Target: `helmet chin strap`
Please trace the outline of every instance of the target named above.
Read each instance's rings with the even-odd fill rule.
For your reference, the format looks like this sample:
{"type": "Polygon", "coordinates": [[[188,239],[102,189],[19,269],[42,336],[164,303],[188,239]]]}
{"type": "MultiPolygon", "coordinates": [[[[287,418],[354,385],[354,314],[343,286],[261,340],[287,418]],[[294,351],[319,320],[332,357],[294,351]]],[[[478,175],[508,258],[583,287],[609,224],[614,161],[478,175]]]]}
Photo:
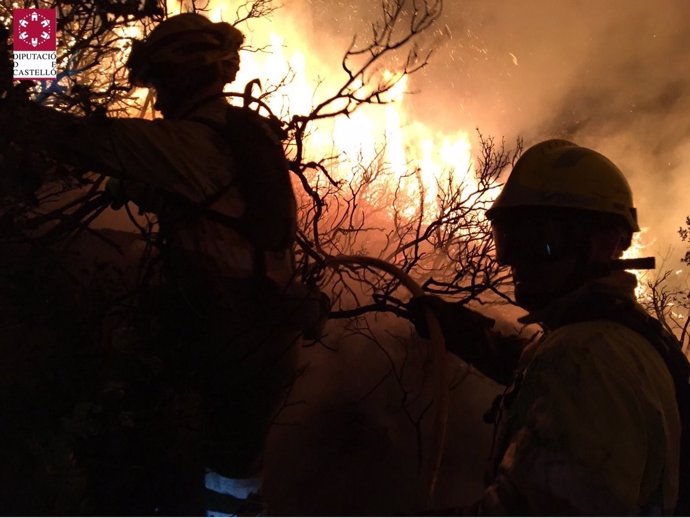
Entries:
{"type": "Polygon", "coordinates": [[[561,290],[559,290],[558,296],[571,292],[590,280],[604,277],[615,271],[631,269],[655,269],[655,257],[648,257],[625,259],[612,259],[603,262],[590,259],[596,254],[592,254],[594,244],[592,240],[588,238],[588,234],[579,232],[574,226],[565,231],[571,235],[567,237],[571,242],[575,243],[576,265],[570,276],[566,279],[561,290]]]}
{"type": "MultiPolygon", "coordinates": [[[[631,269],[638,270],[655,268],[655,257],[645,257],[629,259],[611,259],[607,261],[596,260],[592,259],[603,254],[594,252],[598,242],[591,239],[591,232],[572,221],[566,221],[560,231],[569,245],[566,253],[552,259],[556,261],[563,259],[573,262],[572,270],[563,272],[562,282],[551,291],[538,293],[521,294],[521,290],[516,285],[516,294],[517,302],[522,306],[531,311],[549,306],[552,302],[577,290],[589,282],[593,280],[605,277],[613,272],[631,269]]],[[[552,243],[545,243],[547,250],[552,243]]]]}
{"type": "Polygon", "coordinates": [[[590,240],[585,238],[580,234],[571,226],[564,228],[565,233],[568,234],[568,240],[572,243],[577,243],[574,247],[575,255],[575,266],[559,288],[550,293],[544,295],[544,301],[545,305],[552,301],[568,294],[579,288],[589,280],[600,276],[594,274],[592,267],[591,256],[592,244],[590,240]]]}
{"type": "Polygon", "coordinates": [[[577,248],[577,257],[576,266],[571,273],[562,284],[560,288],[550,293],[545,293],[541,296],[532,300],[523,298],[517,302],[528,309],[547,306],[551,302],[576,290],[591,280],[604,277],[615,271],[630,270],[647,270],[655,268],[655,257],[646,257],[626,259],[616,259],[603,263],[594,263],[589,260],[591,243],[587,242],[577,248]]]}
{"type": "Polygon", "coordinates": [[[583,246],[578,248],[578,259],[576,267],[558,292],[554,294],[552,300],[578,289],[588,281],[604,277],[615,271],[621,271],[631,269],[638,270],[655,268],[655,257],[646,257],[626,259],[614,259],[607,262],[592,262],[589,260],[591,243],[587,243],[583,246]]]}

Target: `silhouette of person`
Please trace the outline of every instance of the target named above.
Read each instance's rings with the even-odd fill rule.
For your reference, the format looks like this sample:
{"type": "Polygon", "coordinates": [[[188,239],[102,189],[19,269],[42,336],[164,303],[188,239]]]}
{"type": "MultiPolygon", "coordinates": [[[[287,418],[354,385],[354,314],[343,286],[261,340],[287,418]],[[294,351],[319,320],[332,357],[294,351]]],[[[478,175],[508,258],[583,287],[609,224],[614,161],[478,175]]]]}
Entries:
{"type": "Polygon", "coordinates": [[[439,317],[449,349],[507,388],[495,406],[491,418],[497,426],[490,482],[480,502],[464,513],[510,515],[577,515],[672,514],[678,497],[681,419],[688,419],[688,363],[674,338],[640,307],[635,298],[636,277],[616,262],[630,245],[633,233],[639,230],[631,190],[623,174],[610,160],[593,150],[562,140],[547,140],[528,149],[516,163],[502,191],[487,214],[492,224],[498,262],[511,267],[517,303],[530,312],[520,322],[541,324],[545,332],[541,339],[523,349],[517,340],[492,332],[492,321],[468,309],[430,296],[411,301],[411,312],[419,316],[419,308],[428,307],[439,317]]]}
{"type": "Polygon", "coordinates": [[[14,120],[11,139],[25,148],[42,150],[61,161],[82,165],[112,178],[107,187],[117,203],[132,201],[158,217],[162,282],[154,283],[141,304],[140,328],[155,329],[148,336],[149,348],[164,362],[167,378],[175,388],[168,414],[175,433],[171,449],[157,469],[160,493],[155,504],[163,514],[203,514],[210,495],[217,510],[231,513],[256,511],[247,497],[258,492],[260,484],[260,453],[271,419],[296,372],[295,344],[305,330],[314,333],[329,310],[326,298],[295,280],[292,249],[296,228],[296,204],[282,147],[272,122],[248,109],[229,106],[223,94],[224,86],[234,80],[240,65],[239,51],[245,37],[229,23],[215,23],[198,14],[186,13],[165,19],[143,40],[134,44],[127,64],[132,84],[152,88],[163,119],[77,117],[30,103],[0,106],[0,120],[14,120]],[[204,476],[212,489],[223,484],[225,495],[219,495],[204,487],[204,476]]]}

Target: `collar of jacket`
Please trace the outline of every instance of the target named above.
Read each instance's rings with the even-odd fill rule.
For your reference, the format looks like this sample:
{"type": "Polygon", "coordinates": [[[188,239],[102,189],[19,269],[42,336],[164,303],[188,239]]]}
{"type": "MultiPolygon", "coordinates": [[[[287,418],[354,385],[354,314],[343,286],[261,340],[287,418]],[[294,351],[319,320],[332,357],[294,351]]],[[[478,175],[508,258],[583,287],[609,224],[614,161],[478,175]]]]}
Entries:
{"type": "Polygon", "coordinates": [[[189,101],[178,106],[176,110],[165,119],[170,120],[183,120],[195,117],[203,116],[215,119],[219,113],[222,114],[222,119],[224,122],[225,114],[225,109],[228,105],[225,94],[221,93],[190,99],[189,101]]]}
{"type": "Polygon", "coordinates": [[[546,329],[553,330],[570,322],[573,308],[580,308],[588,306],[594,301],[605,299],[614,299],[636,304],[635,289],[637,285],[637,280],[634,274],[624,271],[614,271],[605,276],[591,280],[575,290],[553,301],[550,305],[530,313],[518,319],[520,323],[528,324],[539,323],[546,329]]]}

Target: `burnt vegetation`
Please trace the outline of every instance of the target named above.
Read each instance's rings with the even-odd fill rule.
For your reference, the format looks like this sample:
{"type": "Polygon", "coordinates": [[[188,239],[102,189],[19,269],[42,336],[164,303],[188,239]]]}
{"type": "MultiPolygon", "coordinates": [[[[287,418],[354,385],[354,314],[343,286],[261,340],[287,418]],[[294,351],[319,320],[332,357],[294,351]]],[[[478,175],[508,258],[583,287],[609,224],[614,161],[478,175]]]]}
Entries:
{"type": "MultiPolygon", "coordinates": [[[[647,291],[642,302],[649,312],[657,318],[665,329],[679,340],[686,356],[690,356],[690,293],[687,276],[682,270],[671,270],[665,269],[656,277],[646,282],[647,291]],[[680,279],[679,275],[686,275],[680,279]]],[[[682,242],[686,243],[690,242],[690,217],[686,217],[685,226],[679,228],[678,232],[682,242]]],[[[686,251],[685,255],[680,259],[683,264],[690,266],[690,251],[686,251]]]]}

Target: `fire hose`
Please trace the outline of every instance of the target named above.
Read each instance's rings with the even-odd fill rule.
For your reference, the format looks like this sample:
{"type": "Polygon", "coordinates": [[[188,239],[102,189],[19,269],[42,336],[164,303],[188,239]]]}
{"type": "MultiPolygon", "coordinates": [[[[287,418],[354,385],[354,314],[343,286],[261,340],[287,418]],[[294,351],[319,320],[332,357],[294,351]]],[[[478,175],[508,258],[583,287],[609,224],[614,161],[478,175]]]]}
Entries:
{"type": "MultiPolygon", "coordinates": [[[[445,342],[439,321],[430,309],[425,309],[425,317],[429,331],[431,347],[431,375],[435,383],[435,401],[434,432],[432,436],[430,461],[422,466],[422,478],[426,492],[428,509],[432,504],[441,463],[444,451],[448,416],[448,389],[445,365],[445,342]]],[[[399,268],[381,259],[362,255],[339,255],[337,256],[327,256],[325,263],[330,266],[339,265],[355,265],[372,267],[382,270],[398,279],[415,297],[424,295],[422,288],[405,272],[399,268]]]]}
{"type": "MultiPolygon", "coordinates": [[[[425,309],[425,317],[429,331],[431,346],[431,355],[432,375],[436,383],[435,387],[436,397],[436,412],[434,420],[434,429],[435,433],[432,437],[431,452],[431,460],[425,467],[422,474],[427,490],[427,503],[430,509],[433,499],[437,480],[445,445],[448,411],[448,400],[447,379],[444,360],[445,344],[440,324],[435,316],[429,309],[425,309]]],[[[344,255],[332,256],[326,255],[325,263],[330,266],[339,265],[356,265],[380,269],[400,280],[403,285],[415,296],[425,295],[422,289],[408,274],[397,267],[381,259],[362,255],[344,255]]],[[[607,269],[621,270],[626,269],[653,269],[655,266],[653,257],[615,260],[606,265],[607,269]]]]}

